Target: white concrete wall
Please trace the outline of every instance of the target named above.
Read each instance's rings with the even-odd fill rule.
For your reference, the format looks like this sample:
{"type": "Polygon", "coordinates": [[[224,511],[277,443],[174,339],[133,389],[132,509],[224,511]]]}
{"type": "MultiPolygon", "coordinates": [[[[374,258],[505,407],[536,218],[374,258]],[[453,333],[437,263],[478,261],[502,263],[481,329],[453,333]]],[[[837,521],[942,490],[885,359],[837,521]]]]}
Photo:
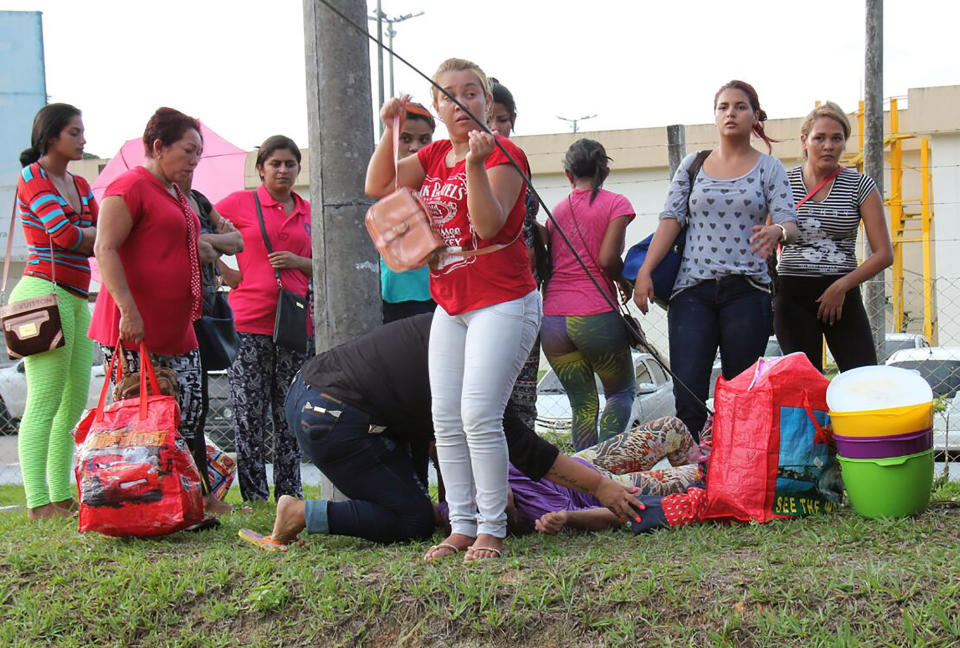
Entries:
{"type": "Polygon", "coordinates": [[[931,134],[932,197],[934,205],[935,264],[938,342],[942,345],[960,345],[960,134],[931,134]]]}
{"type": "MultiPolygon", "coordinates": [[[[626,240],[627,249],[653,232],[657,226],[658,216],[663,206],[669,185],[668,168],[662,167],[638,170],[618,171],[614,168],[604,185],[607,190],[625,195],[630,201],[636,213],[636,219],[627,227],[626,240]]],[[[653,305],[648,314],[643,317],[631,302],[630,309],[637,316],[650,342],[664,357],[668,358],[666,311],[653,305]]],[[[538,174],[533,177],[534,185],[546,203],[551,209],[569,194],[570,187],[565,177],[559,170],[554,174],[538,174]]],[[[537,218],[542,223],[546,222],[546,215],[542,209],[537,218]]],[[[568,236],[576,235],[568,231],[568,236]]]]}
{"type": "MultiPolygon", "coordinates": [[[[654,231],[657,225],[657,218],[663,207],[669,183],[667,168],[650,168],[641,170],[618,171],[614,168],[604,185],[604,189],[627,196],[637,215],[633,222],[628,226],[626,243],[628,247],[641,240],[654,231]]],[[[559,172],[555,174],[539,174],[534,176],[534,185],[546,203],[551,209],[569,194],[571,188],[564,175],[559,172]]],[[[537,218],[541,222],[545,222],[547,216],[541,211],[537,218]]]]}

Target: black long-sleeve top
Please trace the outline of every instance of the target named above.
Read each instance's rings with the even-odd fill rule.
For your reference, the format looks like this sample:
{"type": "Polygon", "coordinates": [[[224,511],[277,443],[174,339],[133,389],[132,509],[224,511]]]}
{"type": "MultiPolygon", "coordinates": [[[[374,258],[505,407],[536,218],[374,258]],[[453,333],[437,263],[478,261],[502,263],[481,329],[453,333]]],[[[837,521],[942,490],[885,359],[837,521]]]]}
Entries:
{"type": "MultiPolygon", "coordinates": [[[[425,448],[434,437],[431,413],[431,398],[428,374],[428,345],[432,315],[424,314],[392,322],[310,359],[302,369],[302,377],[313,388],[327,393],[368,414],[387,429],[384,433],[395,440],[408,443],[414,448],[425,448]]],[[[536,434],[508,407],[503,422],[510,462],[531,479],[538,480],[544,477],[557,458],[559,450],[536,434]]]]}

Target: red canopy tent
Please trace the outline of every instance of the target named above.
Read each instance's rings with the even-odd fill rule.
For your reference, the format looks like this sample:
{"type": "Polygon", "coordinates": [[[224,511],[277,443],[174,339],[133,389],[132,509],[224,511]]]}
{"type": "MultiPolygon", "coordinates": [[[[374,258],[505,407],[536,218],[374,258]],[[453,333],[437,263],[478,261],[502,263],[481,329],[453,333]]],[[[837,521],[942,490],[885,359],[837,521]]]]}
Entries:
{"type": "MultiPolygon", "coordinates": [[[[192,186],[203,194],[214,203],[233,192],[244,189],[244,172],[247,152],[232,144],[201,123],[201,134],[203,138],[203,153],[194,174],[192,186]]],[[[92,189],[97,200],[101,202],[104,191],[113,180],[127,170],[143,164],[145,157],[142,139],[132,139],[125,142],[119,151],[103,169],[93,184],[92,189]]]]}

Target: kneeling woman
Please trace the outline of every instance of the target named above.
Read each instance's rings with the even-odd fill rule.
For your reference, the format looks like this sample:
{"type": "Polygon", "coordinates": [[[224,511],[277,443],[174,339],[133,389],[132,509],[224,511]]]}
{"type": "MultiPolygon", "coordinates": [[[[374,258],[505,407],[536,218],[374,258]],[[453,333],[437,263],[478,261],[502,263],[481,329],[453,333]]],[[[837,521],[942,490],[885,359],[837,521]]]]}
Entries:
{"type": "MultiPolygon", "coordinates": [[[[431,334],[431,315],[419,315],[393,322],[309,360],[293,382],[286,403],[286,415],[305,453],[350,501],[300,500],[286,495],[278,500],[274,533],[267,538],[246,529],[239,535],[263,548],[283,550],[305,527],[309,533],[348,535],[383,542],[430,538],[437,522],[427,489],[427,449],[433,437],[428,376],[428,339],[431,334]]],[[[615,483],[598,472],[565,456],[522,424],[521,418],[508,410],[503,422],[511,460],[532,480],[546,478],[589,494],[620,517],[636,517],[632,486],[615,483]]],[[[441,546],[452,554],[462,549],[451,542],[441,546]]]]}

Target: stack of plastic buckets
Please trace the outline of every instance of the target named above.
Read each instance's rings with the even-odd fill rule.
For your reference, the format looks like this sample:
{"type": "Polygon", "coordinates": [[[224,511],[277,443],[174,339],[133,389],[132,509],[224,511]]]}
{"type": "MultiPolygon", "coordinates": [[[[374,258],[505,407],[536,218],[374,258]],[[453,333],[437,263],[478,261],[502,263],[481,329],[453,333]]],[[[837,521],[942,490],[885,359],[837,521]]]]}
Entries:
{"type": "Polygon", "coordinates": [[[833,380],[827,390],[827,401],[844,482],[851,505],[860,514],[868,518],[908,516],[923,511],[929,502],[934,468],[932,441],[933,408],[931,387],[915,372],[889,366],[869,366],[844,372],[833,380]]]}

